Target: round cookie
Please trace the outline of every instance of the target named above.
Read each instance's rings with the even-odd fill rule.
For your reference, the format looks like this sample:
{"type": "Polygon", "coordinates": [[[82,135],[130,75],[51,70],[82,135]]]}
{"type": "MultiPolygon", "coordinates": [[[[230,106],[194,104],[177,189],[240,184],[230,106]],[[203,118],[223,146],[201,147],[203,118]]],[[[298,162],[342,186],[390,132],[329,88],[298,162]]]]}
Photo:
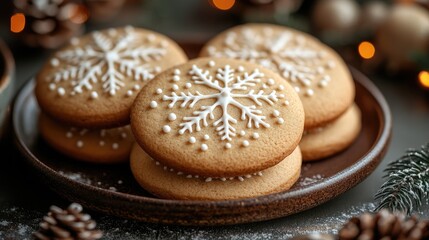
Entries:
{"type": "Polygon", "coordinates": [[[256,174],[231,178],[205,178],[194,176],[179,172],[161,165],[159,162],[155,161],[136,144],[135,144],[132,150],[130,159],[131,169],[134,176],[138,183],[145,189],[157,196],[170,199],[205,200],[219,200],[234,199],[259,196],[288,190],[298,179],[300,175],[301,163],[301,154],[298,147],[286,158],[278,164],[274,166],[256,174]]]}
{"type": "Polygon", "coordinates": [[[359,109],[356,104],[353,104],[346,112],[333,122],[325,126],[305,133],[300,143],[300,146],[304,161],[311,161],[321,159],[335,154],[345,149],[356,139],[360,132],[361,128],[361,114],[359,109]]]}
{"type": "Polygon", "coordinates": [[[301,97],[305,112],[305,129],[309,129],[324,125],[343,114],[352,103],[354,99],[355,90],[351,75],[343,60],[336,52],[312,36],[286,27],[267,24],[245,24],[227,30],[215,37],[206,44],[200,53],[201,57],[224,57],[251,61],[276,71],[292,85],[301,97]]]}
{"type": "Polygon", "coordinates": [[[230,59],[222,59],[200,58],[172,68],[161,73],[142,90],[134,103],[131,113],[131,126],[137,142],[151,157],[176,170],[203,176],[229,177],[253,173],[275,165],[288,156],[296,147],[301,139],[304,123],[304,111],[298,96],[290,85],[277,74],[256,64],[230,59]]]}
{"type": "Polygon", "coordinates": [[[87,128],[110,128],[128,124],[131,105],[141,88],[158,73],[172,66],[186,62],[187,58],[182,49],[174,42],[165,36],[152,31],[130,27],[119,28],[97,31],[79,38],[72,39],[70,44],[57,51],[44,65],[36,78],[37,82],[35,91],[38,102],[42,110],[50,117],[70,125],[87,128]]]}
{"type": "Polygon", "coordinates": [[[54,148],[60,152],[73,158],[87,162],[105,164],[109,164],[125,162],[129,159],[129,156],[134,140],[129,126],[117,128],[109,129],[92,130],[79,128],[68,127],[56,122],[42,113],[39,118],[39,127],[42,137],[54,148]]]}

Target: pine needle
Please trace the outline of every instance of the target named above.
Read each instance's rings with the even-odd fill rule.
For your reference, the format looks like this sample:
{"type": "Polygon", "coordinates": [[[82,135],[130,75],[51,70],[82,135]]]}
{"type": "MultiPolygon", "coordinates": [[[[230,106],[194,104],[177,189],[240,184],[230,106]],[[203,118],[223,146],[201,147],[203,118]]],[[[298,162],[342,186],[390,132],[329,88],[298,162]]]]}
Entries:
{"type": "Polygon", "coordinates": [[[404,156],[388,164],[387,168],[384,170],[385,174],[383,177],[387,179],[375,195],[375,200],[380,202],[375,211],[385,208],[389,209],[392,211],[401,211],[405,212],[409,215],[414,211],[419,209],[423,203],[428,203],[429,197],[429,143],[425,146],[422,146],[421,149],[409,149],[404,156]]]}

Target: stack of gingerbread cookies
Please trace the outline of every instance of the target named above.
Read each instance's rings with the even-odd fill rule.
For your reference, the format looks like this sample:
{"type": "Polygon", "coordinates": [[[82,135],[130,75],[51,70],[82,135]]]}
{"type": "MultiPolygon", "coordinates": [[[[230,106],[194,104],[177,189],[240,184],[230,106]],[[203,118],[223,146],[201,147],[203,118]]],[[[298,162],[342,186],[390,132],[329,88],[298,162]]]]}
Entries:
{"type": "Polygon", "coordinates": [[[129,27],[100,31],[75,40],[52,56],[37,77],[36,95],[42,111],[40,118],[40,131],[45,140],[57,150],[74,158],[97,163],[113,163],[130,160],[131,170],[138,183],[151,193],[162,198],[210,200],[233,199],[258,196],[288,190],[300,177],[302,162],[322,159],[333,155],[349,146],[358,135],[361,125],[359,108],[354,104],[354,85],[346,65],[334,51],[311,36],[283,27],[265,24],[248,24],[227,30],[208,42],[201,52],[199,58],[189,61],[176,43],[164,36],[151,31],[129,27]]]}

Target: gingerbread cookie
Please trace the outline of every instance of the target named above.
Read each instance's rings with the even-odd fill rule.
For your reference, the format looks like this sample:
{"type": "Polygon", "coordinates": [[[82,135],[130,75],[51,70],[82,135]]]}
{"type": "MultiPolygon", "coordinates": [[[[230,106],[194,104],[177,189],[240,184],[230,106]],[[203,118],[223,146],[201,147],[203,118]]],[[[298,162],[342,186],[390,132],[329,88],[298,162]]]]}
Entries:
{"type": "Polygon", "coordinates": [[[202,177],[185,173],[162,165],[159,161],[154,160],[147,154],[136,144],[132,151],[130,161],[133,174],[138,183],[144,188],[155,195],[161,197],[171,199],[202,200],[219,200],[234,199],[258,196],[287,190],[296,182],[300,175],[301,163],[301,154],[298,147],[287,157],[277,165],[256,173],[233,177],[226,178],[202,177]]]}
{"type": "Polygon", "coordinates": [[[60,152],[73,158],[87,162],[107,164],[126,162],[129,158],[129,156],[134,139],[129,126],[110,129],[102,129],[94,130],[70,127],[60,124],[46,116],[45,114],[41,114],[39,118],[39,125],[40,133],[42,136],[49,144],[60,152]]]}
{"type": "Polygon", "coordinates": [[[337,119],[325,126],[307,131],[305,132],[300,144],[301,149],[304,161],[311,161],[321,159],[335,154],[345,149],[356,139],[360,132],[361,128],[361,114],[359,109],[356,104],[353,104],[346,112],[337,119]]]}
{"type": "Polygon", "coordinates": [[[267,24],[246,24],[229,29],[215,37],[205,45],[199,56],[219,57],[245,60],[257,63],[278,73],[292,85],[301,98],[305,112],[305,129],[315,128],[326,124],[337,118],[347,110],[354,100],[355,89],[350,72],[341,57],[333,50],[310,35],[286,27],[267,24]]]}
{"type": "Polygon", "coordinates": [[[135,100],[131,113],[131,126],[137,142],[150,156],[165,165],[176,170],[202,176],[221,177],[230,177],[249,174],[274,166],[294,151],[301,138],[304,125],[304,111],[298,96],[292,87],[277,74],[256,64],[230,59],[200,58],[167,70],[156,76],[154,80],[148,83],[135,100]]]}
{"type": "Polygon", "coordinates": [[[42,68],[36,78],[37,82],[35,91],[38,102],[42,110],[53,119],[75,126],[88,128],[107,128],[125,125],[129,123],[130,108],[140,89],[160,72],[174,65],[186,62],[187,58],[182,49],[174,42],[165,36],[149,30],[130,27],[125,27],[93,32],[80,38],[75,38],[66,46],[55,53],[42,68]]]}

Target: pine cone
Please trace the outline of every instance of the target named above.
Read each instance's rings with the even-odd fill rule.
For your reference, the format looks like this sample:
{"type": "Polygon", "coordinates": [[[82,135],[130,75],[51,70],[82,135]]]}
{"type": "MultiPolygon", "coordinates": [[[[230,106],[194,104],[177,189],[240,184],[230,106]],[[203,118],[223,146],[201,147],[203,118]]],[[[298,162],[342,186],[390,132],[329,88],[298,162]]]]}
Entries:
{"type": "Polygon", "coordinates": [[[33,235],[36,239],[43,240],[49,240],[53,239],[58,240],[93,240],[100,239],[103,235],[100,230],[95,230],[96,222],[92,220],[90,215],[82,213],[82,205],[73,202],[66,210],[64,210],[56,206],[50,206],[50,212],[43,219],[43,221],[39,224],[40,228],[38,232],[33,233],[33,235]]]}
{"type": "Polygon", "coordinates": [[[408,218],[403,214],[395,214],[384,209],[375,214],[365,213],[357,217],[354,217],[347,222],[339,232],[339,240],[370,240],[374,239],[391,240],[395,239],[400,240],[412,240],[429,239],[429,220],[420,220],[414,216],[408,218]]]}

